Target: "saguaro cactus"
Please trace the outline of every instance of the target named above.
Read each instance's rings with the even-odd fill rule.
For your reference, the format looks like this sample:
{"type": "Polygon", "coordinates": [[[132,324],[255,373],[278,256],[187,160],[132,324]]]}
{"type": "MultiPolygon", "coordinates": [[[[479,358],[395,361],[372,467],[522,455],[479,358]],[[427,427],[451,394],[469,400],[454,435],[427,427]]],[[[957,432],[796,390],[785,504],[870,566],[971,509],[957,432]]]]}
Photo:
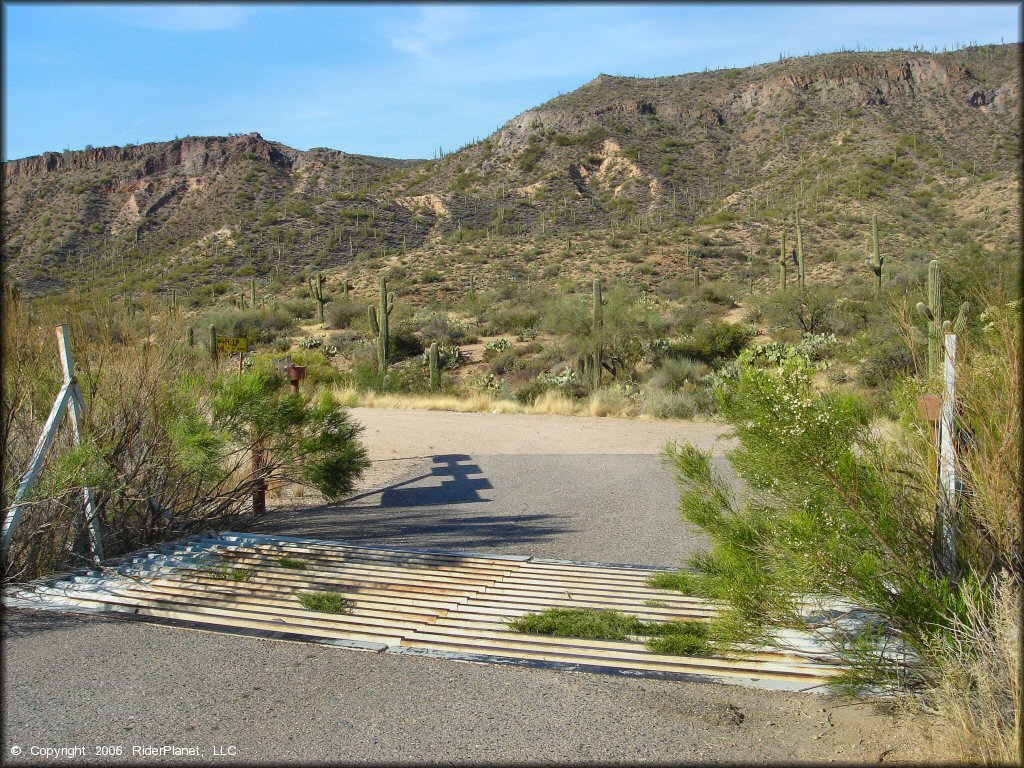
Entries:
{"type": "Polygon", "coordinates": [[[795,223],[796,227],[797,245],[796,257],[797,267],[797,273],[798,289],[802,292],[805,286],[805,280],[804,257],[802,243],[802,233],[799,216],[799,210],[797,210],[795,223]]]}
{"type": "Polygon", "coordinates": [[[603,296],[601,280],[596,278],[593,283],[592,348],[591,359],[587,367],[592,377],[591,386],[595,391],[600,387],[601,373],[601,364],[603,348],[603,307],[606,302],[603,296]]]}
{"type": "Polygon", "coordinates": [[[779,288],[783,290],[787,287],[787,266],[786,243],[786,237],[785,218],[783,218],[783,223],[781,235],[780,253],[778,262],[779,266],[779,288]]]}
{"type": "Polygon", "coordinates": [[[315,281],[311,275],[309,278],[309,291],[312,298],[318,305],[318,315],[320,323],[324,323],[324,305],[329,301],[326,297],[324,291],[324,280],[322,272],[318,272],[315,281]]]}
{"type": "Polygon", "coordinates": [[[187,326],[185,333],[185,338],[187,346],[192,347],[194,344],[194,330],[192,326],[187,326]]]}
{"type": "Polygon", "coordinates": [[[368,306],[368,318],[371,329],[376,336],[378,367],[380,373],[386,373],[388,363],[389,329],[388,319],[394,306],[395,294],[387,292],[386,278],[382,275],[380,279],[380,286],[379,307],[368,306]]]}
{"type": "Polygon", "coordinates": [[[700,288],[700,270],[699,266],[695,266],[693,270],[693,290],[696,291],[700,288]]]}
{"type": "Polygon", "coordinates": [[[250,277],[250,304],[254,309],[257,305],[257,301],[256,284],[255,277],[250,277]]]}
{"type": "Polygon", "coordinates": [[[429,363],[430,389],[435,392],[439,387],[439,348],[437,342],[433,342],[430,347],[429,352],[429,363]]]}
{"type": "Polygon", "coordinates": [[[941,268],[938,260],[933,259],[929,262],[928,277],[928,303],[918,302],[916,308],[928,321],[927,341],[928,345],[928,377],[937,376],[942,368],[943,333],[961,333],[965,325],[970,303],[963,302],[954,321],[942,321],[943,305],[941,283],[941,268]]]}
{"type": "Polygon", "coordinates": [[[872,245],[873,259],[869,258],[865,260],[866,265],[873,271],[877,279],[875,294],[880,293],[882,286],[882,269],[884,257],[880,255],[879,250],[877,224],[877,215],[872,215],[872,245]]]}
{"type": "Polygon", "coordinates": [[[209,348],[211,359],[215,364],[218,358],[217,341],[217,332],[214,324],[209,324],[209,348]]]}

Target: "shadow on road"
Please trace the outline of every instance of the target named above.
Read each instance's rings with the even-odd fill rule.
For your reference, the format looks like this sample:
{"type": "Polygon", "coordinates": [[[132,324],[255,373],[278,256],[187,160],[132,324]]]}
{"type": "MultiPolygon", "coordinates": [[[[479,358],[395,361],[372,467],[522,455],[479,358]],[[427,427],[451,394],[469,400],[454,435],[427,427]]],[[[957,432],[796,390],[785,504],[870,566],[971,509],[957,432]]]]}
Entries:
{"type": "Polygon", "coordinates": [[[470,455],[445,454],[430,457],[433,463],[429,470],[390,485],[353,496],[339,503],[281,511],[258,526],[259,532],[362,543],[462,550],[492,548],[539,541],[571,531],[556,522],[558,515],[539,513],[489,513],[484,507],[493,501],[481,495],[481,491],[493,490],[493,485],[470,455]],[[357,503],[379,497],[376,503],[357,503]]]}

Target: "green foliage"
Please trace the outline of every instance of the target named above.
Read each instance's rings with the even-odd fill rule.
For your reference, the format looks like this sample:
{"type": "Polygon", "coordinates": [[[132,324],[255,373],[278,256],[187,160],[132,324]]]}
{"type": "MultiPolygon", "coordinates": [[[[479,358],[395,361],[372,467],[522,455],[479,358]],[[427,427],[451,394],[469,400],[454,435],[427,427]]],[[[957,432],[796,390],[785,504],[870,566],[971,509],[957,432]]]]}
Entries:
{"type": "Polygon", "coordinates": [[[282,567],[298,570],[304,570],[308,567],[306,561],[301,559],[288,556],[282,556],[276,562],[282,567]]]}
{"type": "Polygon", "coordinates": [[[549,608],[541,613],[528,613],[507,623],[513,631],[528,633],[592,639],[623,640],[629,635],[636,633],[643,623],[639,619],[614,610],[596,609],[549,608]]]}
{"type": "Polygon", "coordinates": [[[646,647],[654,653],[670,655],[689,656],[709,656],[712,652],[712,646],[709,642],[708,624],[692,621],[686,622],[673,622],[660,625],[657,635],[649,638],[646,642],[646,647]]]}
{"type": "Polygon", "coordinates": [[[751,328],[740,325],[716,320],[699,326],[690,334],[681,340],[670,345],[670,355],[674,357],[685,357],[704,362],[710,365],[717,365],[729,358],[733,357],[746,346],[752,336],[751,328]]]}
{"type": "Polygon", "coordinates": [[[588,639],[621,641],[633,636],[649,636],[647,647],[656,653],[696,656],[710,655],[711,650],[708,627],[704,624],[692,621],[674,622],[647,622],[635,617],[614,610],[585,608],[549,608],[540,613],[528,613],[507,622],[511,630],[518,632],[588,639]]]}
{"type": "Polygon", "coordinates": [[[710,370],[707,365],[687,357],[666,357],[652,375],[649,384],[660,389],[671,391],[679,389],[688,384],[702,384],[710,374],[710,370]]]}
{"type": "Polygon", "coordinates": [[[680,592],[689,595],[697,594],[696,579],[695,574],[683,571],[673,571],[671,572],[660,572],[653,574],[646,581],[647,585],[654,588],[671,590],[680,592]]]}
{"type": "Polygon", "coordinates": [[[338,498],[350,492],[355,481],[369,465],[366,450],[356,439],[363,428],[353,421],[325,390],[315,402],[305,404],[300,395],[288,393],[280,376],[261,366],[252,368],[239,376],[229,375],[216,380],[210,406],[214,422],[237,441],[247,443],[254,438],[262,443],[285,465],[284,470],[291,477],[315,488],[330,498],[338,498]]]}
{"type": "Polygon", "coordinates": [[[712,539],[711,550],[691,558],[702,593],[729,606],[721,620],[722,632],[767,642],[770,627],[802,625],[801,595],[834,595],[863,607],[866,619],[852,628],[839,651],[855,670],[847,680],[866,673],[876,680],[911,673],[907,668],[878,665],[873,649],[881,628],[923,657],[964,605],[933,560],[930,489],[914,481],[916,463],[912,453],[871,433],[865,404],[852,395],[817,391],[811,381],[816,368],[808,358],[792,351],[776,365],[759,363],[751,350],[741,353],[732,377],[723,380],[717,393],[721,413],[733,427],[738,446],[729,455],[730,464],[752,492],[740,503],[727,482],[712,470],[710,455],[690,445],[669,446],[666,456],[675,466],[681,489],[680,508],[685,519],[703,529],[712,539]]]}
{"type": "Polygon", "coordinates": [[[257,308],[237,309],[224,309],[206,314],[200,319],[200,327],[211,325],[216,327],[218,336],[245,337],[251,347],[268,344],[295,329],[294,317],[283,308],[277,308],[262,310],[257,308]]]}
{"type": "Polygon", "coordinates": [[[340,593],[332,592],[300,592],[295,595],[302,606],[308,610],[338,614],[352,614],[353,604],[340,593]]]}

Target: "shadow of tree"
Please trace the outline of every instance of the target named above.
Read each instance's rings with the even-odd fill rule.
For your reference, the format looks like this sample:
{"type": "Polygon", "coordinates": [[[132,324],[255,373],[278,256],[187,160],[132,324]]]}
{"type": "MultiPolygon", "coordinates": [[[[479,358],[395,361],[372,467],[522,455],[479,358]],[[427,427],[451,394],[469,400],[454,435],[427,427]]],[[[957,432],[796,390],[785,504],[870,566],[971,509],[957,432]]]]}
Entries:
{"type": "Polygon", "coordinates": [[[485,505],[491,502],[479,492],[493,489],[493,485],[470,456],[462,454],[445,454],[430,457],[434,465],[429,470],[383,488],[357,494],[340,503],[297,509],[276,514],[256,528],[259,532],[311,537],[353,542],[464,550],[499,547],[543,540],[572,530],[558,523],[558,515],[541,513],[523,514],[488,514],[466,505],[485,505]],[[380,501],[375,504],[352,504],[378,495],[380,501]]]}

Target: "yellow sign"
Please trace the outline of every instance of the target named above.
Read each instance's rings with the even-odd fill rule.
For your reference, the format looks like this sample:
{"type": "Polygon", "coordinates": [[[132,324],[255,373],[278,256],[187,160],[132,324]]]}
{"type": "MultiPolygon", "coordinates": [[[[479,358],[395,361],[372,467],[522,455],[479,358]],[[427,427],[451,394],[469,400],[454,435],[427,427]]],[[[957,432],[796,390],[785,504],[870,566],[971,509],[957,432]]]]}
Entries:
{"type": "Polygon", "coordinates": [[[247,351],[247,339],[243,337],[225,337],[217,336],[217,348],[219,352],[234,353],[242,353],[247,351]]]}

